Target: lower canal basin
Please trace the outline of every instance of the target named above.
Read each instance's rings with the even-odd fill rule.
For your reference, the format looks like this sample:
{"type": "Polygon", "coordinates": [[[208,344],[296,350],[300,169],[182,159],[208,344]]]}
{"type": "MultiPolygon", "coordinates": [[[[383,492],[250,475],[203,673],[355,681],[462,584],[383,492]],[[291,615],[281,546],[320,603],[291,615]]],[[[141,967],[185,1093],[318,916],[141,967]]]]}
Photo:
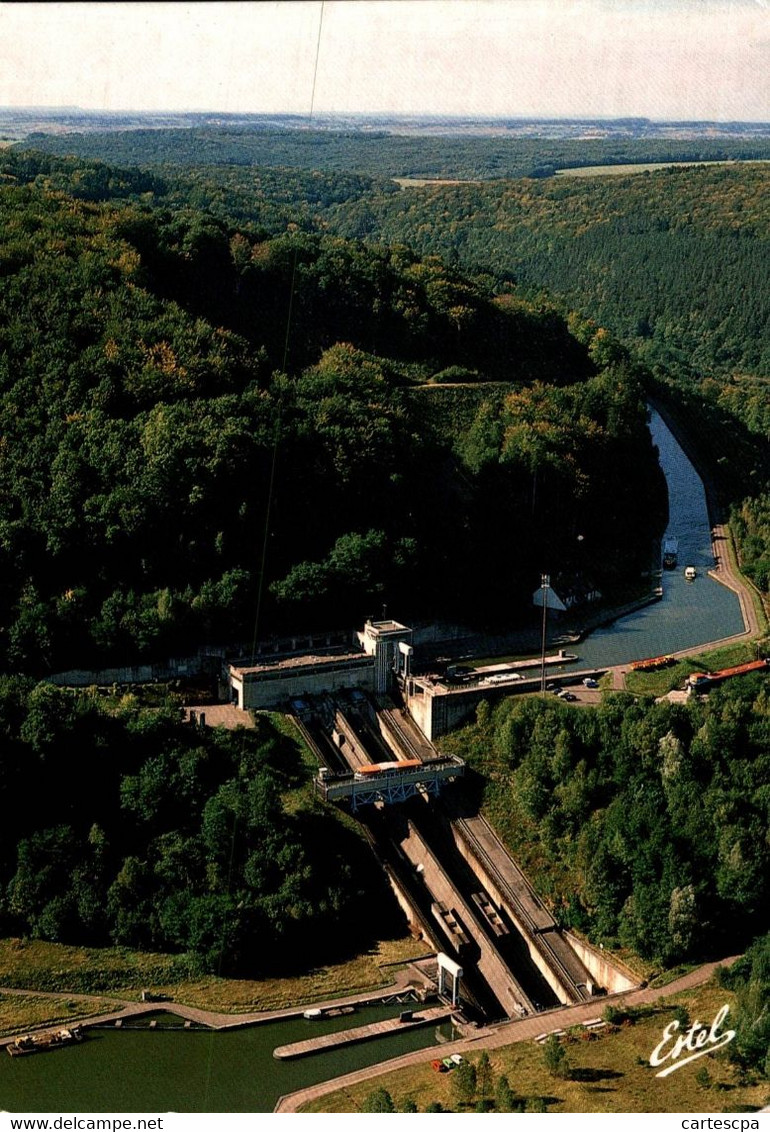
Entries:
{"type": "Polygon", "coordinates": [[[276,1061],[271,1054],[276,1046],[398,1015],[404,1004],[366,1006],[349,1015],[325,1021],[289,1020],[225,1031],[138,1029],[91,1029],[82,1044],[22,1058],[0,1058],[0,1109],[13,1112],[271,1112],[279,1096],[344,1073],[436,1044],[435,1025],[287,1062],[276,1061]]]}

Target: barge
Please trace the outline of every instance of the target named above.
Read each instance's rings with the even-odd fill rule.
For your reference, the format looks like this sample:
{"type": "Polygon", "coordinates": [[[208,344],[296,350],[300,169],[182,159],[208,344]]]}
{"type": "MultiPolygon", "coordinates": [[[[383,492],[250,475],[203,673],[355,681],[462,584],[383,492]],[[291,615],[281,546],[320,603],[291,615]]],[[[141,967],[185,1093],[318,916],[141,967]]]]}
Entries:
{"type": "Polygon", "coordinates": [[[64,1028],[53,1032],[49,1032],[33,1035],[26,1035],[18,1037],[6,1047],[8,1052],[11,1057],[23,1056],[34,1053],[47,1051],[62,1046],[83,1041],[83,1032],[78,1026],[71,1029],[64,1028]]]}

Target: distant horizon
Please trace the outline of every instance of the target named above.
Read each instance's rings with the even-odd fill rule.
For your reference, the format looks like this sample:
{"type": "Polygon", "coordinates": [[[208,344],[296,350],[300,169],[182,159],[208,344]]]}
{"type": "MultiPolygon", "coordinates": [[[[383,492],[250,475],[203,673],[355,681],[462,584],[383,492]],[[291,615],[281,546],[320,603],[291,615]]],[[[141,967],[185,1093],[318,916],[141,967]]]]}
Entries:
{"type": "Polygon", "coordinates": [[[316,109],[311,116],[295,110],[231,110],[195,107],[173,108],[160,106],[151,108],[102,108],[77,105],[19,104],[0,103],[0,112],[22,112],[52,114],[73,114],[120,117],[129,116],[157,116],[182,117],[186,115],[201,115],[237,117],[306,119],[310,128],[316,119],[376,118],[387,121],[412,120],[483,122],[540,122],[547,123],[640,122],[670,125],[767,125],[770,129],[770,118],[670,118],[628,113],[613,115],[575,113],[559,115],[512,113],[479,114],[436,112],[369,110],[329,111],[316,109]]]}

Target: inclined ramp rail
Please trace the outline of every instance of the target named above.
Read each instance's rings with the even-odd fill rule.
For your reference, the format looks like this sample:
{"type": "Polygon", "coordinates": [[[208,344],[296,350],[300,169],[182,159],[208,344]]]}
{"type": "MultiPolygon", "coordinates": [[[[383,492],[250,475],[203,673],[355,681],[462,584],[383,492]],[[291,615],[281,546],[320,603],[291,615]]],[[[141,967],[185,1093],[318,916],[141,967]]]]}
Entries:
{"type": "Polygon", "coordinates": [[[495,943],[480,924],[475,910],[465,899],[456,884],[443,867],[415,824],[409,819],[406,836],[400,841],[400,849],[421,876],[434,902],[451,912],[478,950],[475,965],[485,980],[502,1007],[509,1016],[535,1012],[536,1008],[498,951],[495,943]]]}
{"type": "Polygon", "coordinates": [[[564,938],[553,917],[543,905],[525,875],[511,858],[495,833],[481,816],[470,818],[454,818],[451,823],[456,842],[463,841],[481,866],[487,887],[497,889],[501,903],[524,938],[535,962],[537,952],[546,965],[538,964],[549,982],[548,970],[556,977],[557,983],[553,989],[570,1004],[591,999],[591,977],[578,957],[564,938]]]}

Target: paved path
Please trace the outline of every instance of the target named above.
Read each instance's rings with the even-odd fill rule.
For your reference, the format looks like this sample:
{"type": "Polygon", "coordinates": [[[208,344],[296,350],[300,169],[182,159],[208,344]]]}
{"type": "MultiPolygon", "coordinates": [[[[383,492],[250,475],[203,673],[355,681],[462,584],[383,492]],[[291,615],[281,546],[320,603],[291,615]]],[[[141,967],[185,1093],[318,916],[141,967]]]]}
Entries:
{"type": "Polygon", "coordinates": [[[706,964],[661,988],[645,988],[595,999],[591,1002],[545,1012],[519,1021],[507,1022],[480,1030],[473,1038],[419,1050],[298,1091],[280,1098],[274,1112],[295,1112],[316,1098],[402,1068],[427,1062],[437,1056],[443,1058],[453,1053],[479,1049],[493,1049],[524,1041],[533,1040],[544,1032],[563,1029],[595,1018],[607,1002],[626,1005],[646,1004],[708,982],[717,966],[730,966],[739,956],[734,956],[706,964]]]}
{"type": "Polygon", "coordinates": [[[346,1045],[355,1044],[398,1032],[403,1032],[428,1025],[441,1023],[451,1018],[453,1011],[451,1007],[442,1005],[408,1013],[412,1015],[409,1019],[398,1017],[385,1019],[337,1032],[321,1034],[311,1038],[276,1047],[273,1051],[273,1057],[280,1060],[287,1060],[311,1055],[317,1052],[332,1050],[346,1045]]]}
{"type": "Polygon", "coordinates": [[[200,720],[202,715],[205,719],[205,725],[209,727],[223,726],[228,729],[234,729],[240,726],[251,729],[255,727],[254,719],[250,711],[239,709],[235,704],[204,704],[202,705],[190,705],[184,708],[185,720],[189,721],[191,713],[195,713],[196,719],[200,720]]]}

